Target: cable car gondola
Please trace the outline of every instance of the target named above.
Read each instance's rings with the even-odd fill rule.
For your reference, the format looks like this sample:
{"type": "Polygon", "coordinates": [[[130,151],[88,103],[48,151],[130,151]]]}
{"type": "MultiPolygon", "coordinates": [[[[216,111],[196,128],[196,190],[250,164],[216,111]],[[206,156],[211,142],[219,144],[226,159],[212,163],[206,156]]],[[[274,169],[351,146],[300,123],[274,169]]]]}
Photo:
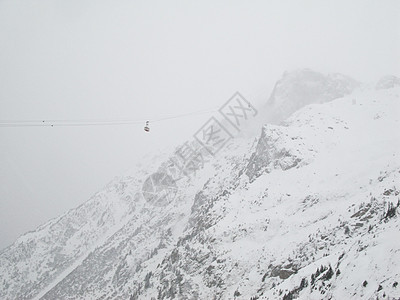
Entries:
{"type": "Polygon", "coordinates": [[[149,125],[149,121],[146,121],[146,124],[144,128],[145,131],[148,132],[150,131],[149,125]]]}

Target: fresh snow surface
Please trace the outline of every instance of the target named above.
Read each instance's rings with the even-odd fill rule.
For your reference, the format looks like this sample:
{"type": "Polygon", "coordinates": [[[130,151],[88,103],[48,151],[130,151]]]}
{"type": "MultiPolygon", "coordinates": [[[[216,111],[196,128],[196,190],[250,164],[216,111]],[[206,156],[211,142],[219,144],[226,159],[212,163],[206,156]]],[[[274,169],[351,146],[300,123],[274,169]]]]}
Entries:
{"type": "Polygon", "coordinates": [[[11,246],[0,253],[0,299],[253,299],[400,299],[400,209],[398,205],[400,197],[400,87],[388,89],[360,89],[344,97],[322,104],[311,104],[294,113],[280,125],[265,124],[260,135],[251,139],[239,138],[230,143],[190,179],[179,181],[177,196],[165,206],[154,206],[146,202],[141,193],[142,184],[149,175],[166,162],[166,155],[120,178],[116,178],[103,190],[79,207],[21,237],[11,246]]]}

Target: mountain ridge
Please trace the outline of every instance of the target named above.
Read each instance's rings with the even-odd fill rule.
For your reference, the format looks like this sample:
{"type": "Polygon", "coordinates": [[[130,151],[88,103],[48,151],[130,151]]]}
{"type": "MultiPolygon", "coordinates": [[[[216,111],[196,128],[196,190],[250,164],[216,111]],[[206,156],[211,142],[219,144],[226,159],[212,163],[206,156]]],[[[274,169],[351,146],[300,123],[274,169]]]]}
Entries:
{"type": "MultiPolygon", "coordinates": [[[[166,299],[170,298],[193,299],[244,299],[298,297],[304,299],[316,299],[341,296],[348,299],[367,296],[365,287],[348,274],[355,273],[350,269],[336,276],[340,265],[355,258],[358,253],[379,247],[369,235],[385,236],[385,227],[391,237],[399,226],[397,207],[400,164],[398,159],[399,139],[387,133],[388,126],[398,126],[399,87],[388,90],[357,91],[323,104],[311,104],[294,113],[280,125],[265,125],[255,141],[238,137],[191,179],[180,182],[177,194],[172,201],[161,207],[149,205],[140,193],[148,170],[138,170],[138,178],[133,175],[114,179],[105,189],[77,208],[41,226],[35,231],[18,239],[16,243],[0,253],[1,283],[0,297],[7,299],[74,299],[78,298],[97,299],[166,299]],[[339,259],[349,238],[368,246],[359,252],[350,246],[348,254],[339,259]],[[393,203],[394,216],[384,218],[389,208],[389,203],[393,203]],[[334,282],[339,282],[351,292],[332,286],[334,282]],[[346,286],[345,276],[350,276],[349,282],[358,287],[346,286]],[[68,274],[54,281],[66,269],[68,274]],[[316,277],[315,269],[317,265],[320,271],[316,277]],[[363,164],[371,165],[371,170],[363,164]]],[[[380,283],[384,287],[369,291],[374,284],[368,277],[367,289],[372,297],[400,297],[399,290],[389,284],[380,283]]],[[[392,271],[387,279],[398,282],[399,273],[392,271]]],[[[364,272],[378,283],[379,278],[368,269],[364,272]]],[[[399,249],[398,244],[385,242],[395,251],[399,249]]],[[[370,254],[373,259],[382,263],[376,254],[370,254]]],[[[393,258],[392,265],[398,266],[393,258]]]]}

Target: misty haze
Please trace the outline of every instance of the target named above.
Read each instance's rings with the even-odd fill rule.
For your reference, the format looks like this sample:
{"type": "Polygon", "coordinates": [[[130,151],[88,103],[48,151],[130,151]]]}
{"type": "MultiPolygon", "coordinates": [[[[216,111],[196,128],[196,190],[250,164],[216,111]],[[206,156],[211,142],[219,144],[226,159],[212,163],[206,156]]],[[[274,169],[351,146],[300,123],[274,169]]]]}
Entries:
{"type": "Polygon", "coordinates": [[[119,1],[1,0],[0,8],[0,299],[249,299],[400,299],[400,2],[395,0],[286,1],[119,1]]]}

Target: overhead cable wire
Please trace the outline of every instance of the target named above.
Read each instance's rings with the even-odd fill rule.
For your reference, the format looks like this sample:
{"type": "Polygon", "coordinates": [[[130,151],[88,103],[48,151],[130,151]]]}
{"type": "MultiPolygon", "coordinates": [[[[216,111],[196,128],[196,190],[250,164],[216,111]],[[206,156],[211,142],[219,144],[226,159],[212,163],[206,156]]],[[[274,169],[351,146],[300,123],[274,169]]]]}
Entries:
{"type": "Polygon", "coordinates": [[[126,119],[115,120],[109,119],[94,119],[90,120],[86,119],[65,120],[0,120],[0,127],[57,127],[80,126],[92,126],[127,125],[142,124],[149,120],[152,123],[160,122],[173,119],[182,118],[190,116],[216,112],[216,108],[211,109],[203,110],[177,115],[163,117],[155,119],[132,120],[126,119]]]}

